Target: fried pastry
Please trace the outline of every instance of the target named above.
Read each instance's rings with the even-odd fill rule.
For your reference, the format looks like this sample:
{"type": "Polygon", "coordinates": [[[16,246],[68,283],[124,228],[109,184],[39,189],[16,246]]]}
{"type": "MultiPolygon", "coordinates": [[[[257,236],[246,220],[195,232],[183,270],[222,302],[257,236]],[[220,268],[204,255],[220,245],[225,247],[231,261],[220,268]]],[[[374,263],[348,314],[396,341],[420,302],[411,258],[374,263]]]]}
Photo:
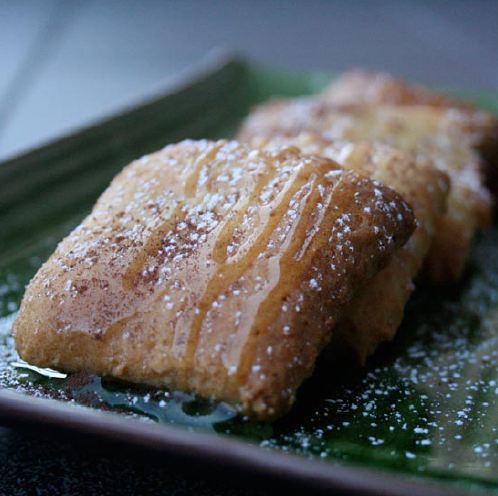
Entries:
{"type": "Polygon", "coordinates": [[[472,240],[477,229],[490,221],[491,211],[491,200],[489,192],[485,186],[479,157],[475,149],[480,139],[479,125],[467,115],[457,111],[425,106],[408,106],[400,107],[387,105],[365,106],[336,106],[311,97],[292,100],[281,100],[262,105],[250,114],[239,133],[241,141],[250,141],[253,136],[295,135],[304,130],[314,130],[334,139],[378,141],[432,160],[439,169],[449,175],[451,185],[448,200],[448,211],[438,225],[436,237],[427,262],[429,276],[436,282],[449,282],[459,278],[465,266],[472,240]]]}
{"type": "Polygon", "coordinates": [[[122,379],[188,391],[231,403],[244,413],[269,420],[285,413],[293,403],[297,387],[311,374],[318,355],[331,338],[333,328],[354,292],[389,261],[391,254],[406,242],[415,228],[412,210],[398,194],[386,187],[340,167],[330,160],[300,154],[293,148],[268,153],[233,142],[185,141],[134,162],[118,175],[97,202],[91,214],[59,245],[28,286],[13,330],[20,357],[33,364],[68,371],[85,370],[122,379]]]}
{"type": "Polygon", "coordinates": [[[428,89],[419,85],[408,83],[387,73],[379,72],[371,72],[357,69],[345,72],[338,77],[323,91],[322,96],[327,102],[337,105],[376,104],[411,105],[425,105],[446,108],[458,108],[471,111],[476,110],[470,104],[456,100],[428,89]]]}
{"type": "Polygon", "coordinates": [[[447,175],[438,170],[431,161],[376,143],[331,140],[316,132],[303,132],[296,136],[276,136],[272,138],[253,137],[251,145],[271,150],[286,146],[296,146],[302,153],[322,156],[334,160],[340,165],[384,184],[398,192],[413,208],[417,222],[417,227],[410,239],[404,246],[395,252],[388,266],[375,275],[355,296],[348,305],[334,333],[352,348],[362,364],[376,349],[381,342],[392,340],[403,318],[405,306],[414,288],[413,280],[421,268],[429,250],[439,220],[446,210],[446,201],[449,183],[447,175]]]}
{"type": "Polygon", "coordinates": [[[456,109],[461,117],[467,115],[475,134],[475,145],[483,161],[484,172],[489,186],[496,192],[498,179],[498,120],[495,115],[477,108],[471,104],[448,97],[418,85],[412,84],[385,73],[370,72],[358,70],[354,70],[342,74],[326,88],[320,98],[330,104],[339,105],[356,105],[360,104],[373,105],[381,104],[400,105],[422,105],[445,109],[456,109]]]}

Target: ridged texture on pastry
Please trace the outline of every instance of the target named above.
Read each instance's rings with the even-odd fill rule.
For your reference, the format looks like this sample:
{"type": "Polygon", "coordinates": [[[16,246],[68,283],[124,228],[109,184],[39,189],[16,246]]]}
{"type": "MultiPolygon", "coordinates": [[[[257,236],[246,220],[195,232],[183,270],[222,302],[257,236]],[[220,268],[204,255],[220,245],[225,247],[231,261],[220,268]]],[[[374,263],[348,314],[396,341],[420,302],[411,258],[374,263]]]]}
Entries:
{"type": "Polygon", "coordinates": [[[432,160],[439,169],[448,174],[450,181],[447,213],[441,220],[427,264],[429,276],[436,282],[447,282],[457,280],[462,273],[467,260],[472,240],[477,229],[489,223],[491,214],[491,202],[490,193],[484,185],[483,173],[480,158],[476,150],[482,137],[480,121],[486,117],[478,113],[470,115],[454,109],[449,110],[425,106],[401,106],[379,105],[337,106],[314,98],[302,98],[293,100],[280,100],[261,105],[250,114],[239,133],[241,141],[250,141],[253,136],[286,134],[291,136],[307,130],[314,130],[334,139],[378,141],[432,160]]]}
{"type": "Polygon", "coordinates": [[[305,132],[295,136],[254,137],[250,145],[271,149],[286,146],[296,146],[302,153],[322,156],[333,160],[345,167],[382,183],[398,192],[413,208],[417,222],[417,227],[409,241],[394,254],[389,264],[369,281],[350,302],[333,335],[338,336],[352,348],[362,364],[373,353],[381,342],[392,340],[403,318],[405,306],[414,288],[413,280],[420,270],[430,248],[439,220],[445,212],[449,182],[447,175],[438,170],[430,160],[415,157],[407,152],[402,152],[385,145],[374,143],[331,140],[318,133],[305,132]]]}
{"type": "Polygon", "coordinates": [[[311,374],[318,354],[330,340],[333,328],[353,293],[390,259],[391,254],[406,242],[415,228],[412,209],[393,191],[325,159],[300,155],[294,148],[270,153],[254,150],[234,142],[185,141],[132,163],[119,174],[97,202],[91,214],[60,245],[29,284],[13,331],[20,356],[32,364],[70,371],[87,370],[132,381],[191,391],[235,404],[245,413],[268,419],[284,414],[292,404],[297,387],[311,374]]]}

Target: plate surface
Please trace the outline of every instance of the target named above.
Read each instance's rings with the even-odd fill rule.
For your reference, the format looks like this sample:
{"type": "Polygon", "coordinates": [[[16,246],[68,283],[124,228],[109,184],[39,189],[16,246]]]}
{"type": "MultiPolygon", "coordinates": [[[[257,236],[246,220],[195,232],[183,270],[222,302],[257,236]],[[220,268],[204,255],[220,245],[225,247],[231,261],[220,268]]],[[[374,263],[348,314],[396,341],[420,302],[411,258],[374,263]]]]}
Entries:
{"type": "MultiPolygon", "coordinates": [[[[315,375],[303,388],[291,415],[273,425],[252,422],[236,417],[229,407],[179,393],[129,386],[97,377],[74,375],[70,377],[26,367],[15,354],[9,332],[26,283],[64,235],[79,222],[114,175],[132,159],[184,138],[229,136],[252,105],[273,95],[297,95],[318,91],[329,79],[321,74],[294,74],[256,67],[241,60],[216,60],[207,63],[178,86],[112,118],[0,165],[0,387],[0,416],[6,420],[60,426],[202,460],[223,459],[227,465],[256,470],[267,475],[290,478],[315,487],[334,488],[359,494],[451,494],[472,489],[498,493],[498,228],[493,227],[478,237],[467,274],[459,286],[436,294],[429,288],[419,288],[408,308],[406,319],[397,339],[372,360],[366,370],[354,370],[339,358],[319,364],[315,375]]],[[[463,95],[498,113],[498,95],[463,95]]]]}

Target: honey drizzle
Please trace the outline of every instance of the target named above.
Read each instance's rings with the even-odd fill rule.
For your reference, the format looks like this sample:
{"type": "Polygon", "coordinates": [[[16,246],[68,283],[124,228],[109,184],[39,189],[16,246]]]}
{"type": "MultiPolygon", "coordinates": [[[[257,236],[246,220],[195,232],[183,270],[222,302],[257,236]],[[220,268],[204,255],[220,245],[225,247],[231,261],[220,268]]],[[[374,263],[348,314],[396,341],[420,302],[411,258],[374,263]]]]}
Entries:
{"type": "Polygon", "coordinates": [[[310,234],[306,236],[298,250],[293,257],[295,261],[300,261],[308,248],[313,239],[315,235],[319,230],[326,212],[330,205],[331,200],[335,190],[340,183],[342,179],[342,177],[332,186],[331,191],[327,196],[327,200],[323,203],[317,220],[310,230],[310,234]]]}
{"type": "MultiPolygon", "coordinates": [[[[256,319],[256,311],[254,317],[251,321],[245,320],[242,329],[238,331],[239,336],[245,334],[244,338],[236,340],[242,344],[237,348],[231,347],[224,359],[224,365],[228,368],[234,367],[238,372],[241,361],[241,357],[250,336],[251,330],[256,319]]],[[[258,292],[257,297],[256,310],[262,302],[266,300],[280,280],[281,275],[280,262],[281,257],[277,254],[270,257],[268,263],[269,272],[270,274],[268,287],[263,291],[258,292]]],[[[304,190],[308,190],[299,201],[299,209],[306,212],[306,207],[309,203],[308,200],[313,191],[313,186],[317,176],[314,177],[302,186],[294,196],[300,196],[304,190]]],[[[292,244],[293,237],[301,222],[301,215],[297,221],[298,222],[294,222],[279,250],[287,251],[288,247],[292,244]]],[[[241,375],[237,373],[237,378],[241,375]]]]}
{"type": "MultiPolygon", "coordinates": [[[[296,271],[285,270],[286,266],[293,265],[298,254],[302,260],[298,266],[305,268],[309,266],[311,257],[327,242],[327,236],[314,251],[308,250],[301,253],[301,247],[306,236],[306,223],[316,204],[316,198],[319,193],[317,187],[308,199],[296,230],[297,234],[292,237],[290,245],[280,259],[280,278],[267,297],[261,304],[253,321],[254,325],[263,320],[263,326],[253,325],[250,336],[246,341],[245,346],[240,355],[242,359],[237,371],[237,375],[242,384],[246,383],[250,374],[250,369],[255,360],[257,349],[258,328],[262,329],[266,327],[264,322],[271,314],[276,301],[280,301],[286,296],[296,277],[296,271]]],[[[321,230],[330,231],[337,217],[332,215],[323,226],[325,216],[321,214],[311,228],[311,237],[315,236],[317,232],[321,230]]],[[[336,190],[344,178],[340,176],[338,181],[334,184],[327,196],[327,208],[331,204],[336,190]]],[[[306,245],[309,247],[310,241],[306,245]]]]}
{"type": "Polygon", "coordinates": [[[213,159],[223,145],[222,143],[217,143],[205,152],[194,161],[192,171],[185,180],[184,193],[185,198],[177,202],[171,213],[146,241],[142,249],[136,256],[127,269],[123,277],[123,289],[130,290],[136,287],[141,273],[149,258],[158,255],[166,235],[173,230],[176,225],[184,219],[188,213],[187,200],[195,199],[199,177],[203,167],[213,159]]]}
{"type": "MultiPolygon", "coordinates": [[[[184,355],[188,355],[189,343],[191,339],[189,332],[185,333],[185,329],[191,329],[193,324],[194,316],[192,320],[186,319],[179,320],[175,328],[175,334],[173,342],[173,350],[175,355],[179,356],[184,355]]],[[[244,202],[240,201],[243,197],[242,194],[232,208],[233,211],[238,211],[237,206],[240,204],[247,209],[241,209],[240,216],[237,214],[238,221],[243,217],[250,205],[252,200],[258,197],[263,188],[274,178],[277,169],[272,166],[270,170],[271,174],[268,174],[268,163],[265,163],[265,173],[259,174],[259,179],[256,183],[254,191],[249,196],[248,200],[244,202]]],[[[225,245],[225,250],[229,243],[238,224],[239,223],[231,222],[231,216],[226,216],[223,221],[213,233],[215,236],[217,231],[222,231],[217,236],[215,240],[215,248],[213,249],[212,258],[217,262],[224,259],[219,253],[216,260],[214,253],[216,246],[225,245]],[[225,239],[226,243],[222,243],[225,239]]],[[[209,287],[209,280],[205,282],[207,289],[209,287]]],[[[197,311],[201,310],[196,306],[197,311]]],[[[203,293],[206,294],[206,288],[203,293]]]]}
{"type": "Polygon", "coordinates": [[[213,249],[212,257],[215,262],[222,264],[226,262],[228,256],[227,251],[228,246],[233,238],[236,228],[242,224],[242,220],[253,202],[258,199],[262,191],[275,176],[277,169],[273,164],[266,163],[267,166],[265,172],[261,174],[252,193],[248,195],[246,200],[242,206],[227,221],[223,229],[220,233],[213,249]]]}
{"type": "Polygon", "coordinates": [[[265,227],[247,251],[243,258],[235,263],[226,263],[220,266],[218,270],[210,280],[201,301],[197,307],[200,312],[196,315],[192,324],[187,346],[185,361],[186,367],[188,369],[192,368],[195,353],[199,339],[201,328],[207,314],[219,295],[223,293],[243,275],[260,252],[260,246],[267,244],[272,234],[284,216],[287,210],[290,201],[300,186],[299,177],[302,167],[298,167],[288,181],[289,185],[278,195],[283,198],[276,206],[272,213],[275,215],[269,216],[265,227]]]}
{"type": "Polygon", "coordinates": [[[151,236],[147,239],[142,248],[129,265],[123,277],[123,288],[128,291],[131,290],[137,286],[141,273],[149,258],[157,255],[163,243],[165,237],[174,227],[180,219],[185,202],[180,200],[172,210],[170,215],[159,227],[155,229],[151,236]]]}
{"type": "Polygon", "coordinates": [[[187,198],[194,198],[197,192],[198,184],[201,172],[205,165],[209,164],[216,156],[220,149],[224,146],[224,142],[217,142],[209,149],[200,156],[195,160],[192,173],[189,175],[185,181],[184,193],[187,198]]]}

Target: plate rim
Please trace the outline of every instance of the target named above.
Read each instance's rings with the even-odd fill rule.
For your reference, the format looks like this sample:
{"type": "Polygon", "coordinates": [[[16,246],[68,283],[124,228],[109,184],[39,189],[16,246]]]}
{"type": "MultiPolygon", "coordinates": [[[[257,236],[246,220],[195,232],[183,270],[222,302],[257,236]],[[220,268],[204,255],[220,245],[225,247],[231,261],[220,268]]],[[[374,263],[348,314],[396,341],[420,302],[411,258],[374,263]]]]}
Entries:
{"type": "Polygon", "coordinates": [[[245,440],[220,434],[191,431],[178,427],[152,422],[143,422],[137,419],[76,404],[70,404],[52,399],[40,398],[6,389],[0,389],[0,420],[18,424],[32,424],[89,434],[97,437],[164,453],[173,456],[194,459],[201,462],[222,462],[224,466],[282,480],[298,482],[316,490],[346,491],[350,494],[370,496],[380,494],[387,496],[465,496],[469,491],[446,487],[436,481],[422,478],[412,478],[402,473],[391,472],[381,469],[366,468],[349,463],[337,464],[265,448],[245,440]]]}

